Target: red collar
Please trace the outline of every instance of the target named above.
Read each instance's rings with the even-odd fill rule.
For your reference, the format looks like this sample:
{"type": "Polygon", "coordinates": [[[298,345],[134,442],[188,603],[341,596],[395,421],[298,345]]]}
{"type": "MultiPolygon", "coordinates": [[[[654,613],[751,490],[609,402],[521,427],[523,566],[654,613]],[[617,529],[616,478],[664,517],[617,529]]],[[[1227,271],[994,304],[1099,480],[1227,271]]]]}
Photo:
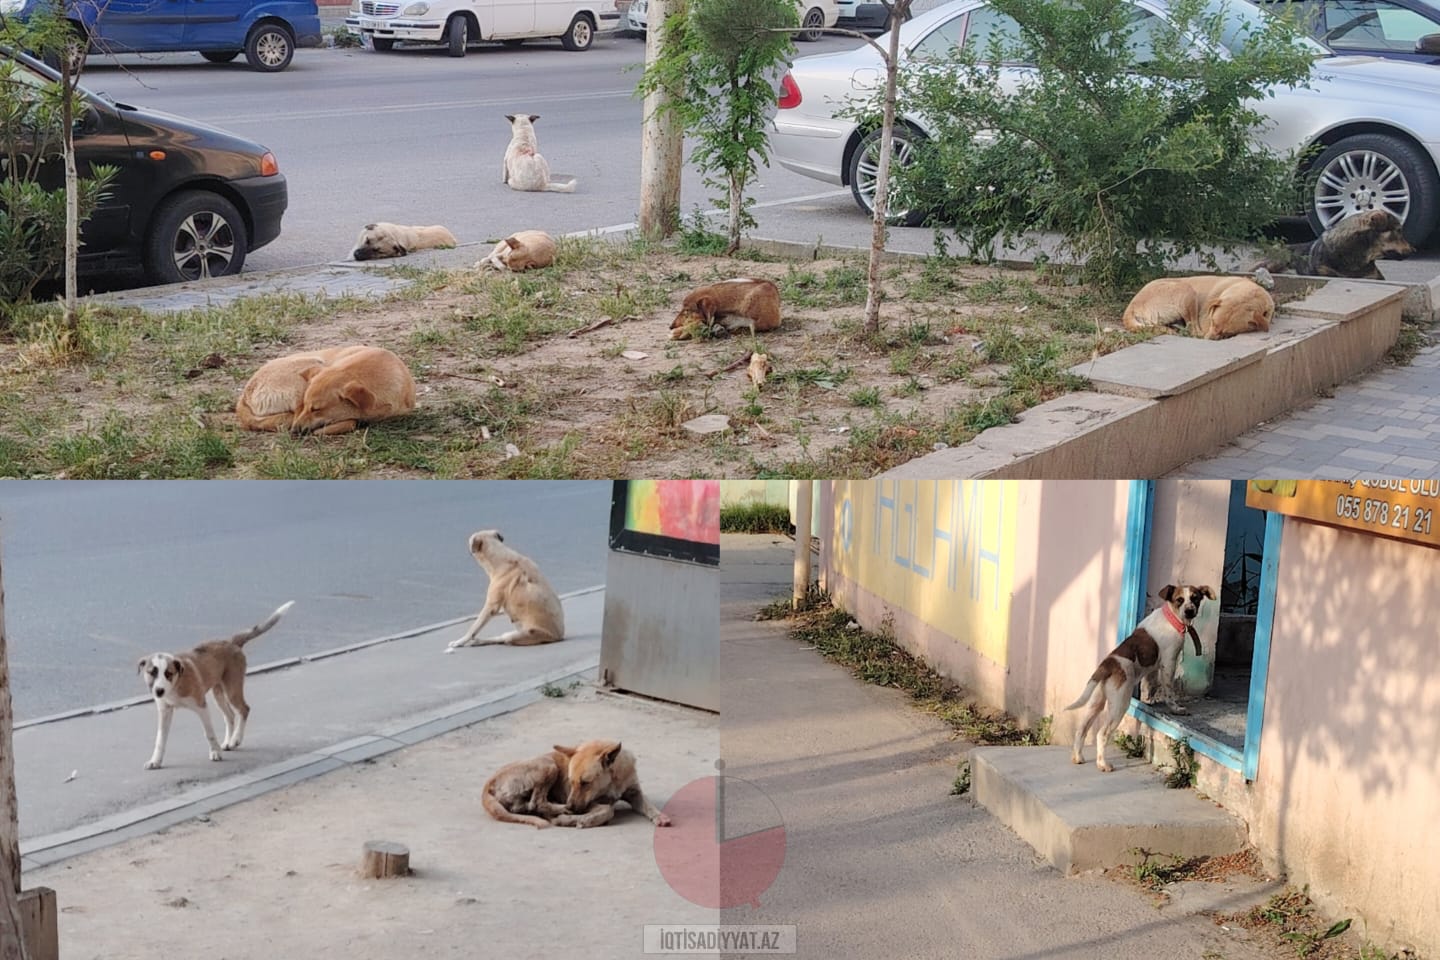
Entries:
{"type": "Polygon", "coordinates": [[[1186,626],[1176,615],[1171,607],[1167,603],[1162,606],[1162,610],[1168,623],[1181,635],[1182,641],[1186,633],[1186,626]]]}

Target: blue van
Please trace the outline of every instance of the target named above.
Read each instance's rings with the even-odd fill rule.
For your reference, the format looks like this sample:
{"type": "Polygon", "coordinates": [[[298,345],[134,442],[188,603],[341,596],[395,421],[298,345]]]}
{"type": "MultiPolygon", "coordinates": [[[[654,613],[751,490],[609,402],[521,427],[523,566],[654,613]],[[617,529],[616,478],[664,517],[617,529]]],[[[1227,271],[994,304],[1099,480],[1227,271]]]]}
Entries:
{"type": "MultiPolygon", "coordinates": [[[[65,0],[65,13],[91,53],[139,53],[197,51],[212,63],[227,63],[244,53],[251,68],[273,73],[287,68],[297,47],[313,47],[321,44],[321,28],[316,0],[107,0],[101,4],[90,0],[65,0]]],[[[51,0],[22,0],[23,6],[7,12],[23,18],[51,0]]]]}

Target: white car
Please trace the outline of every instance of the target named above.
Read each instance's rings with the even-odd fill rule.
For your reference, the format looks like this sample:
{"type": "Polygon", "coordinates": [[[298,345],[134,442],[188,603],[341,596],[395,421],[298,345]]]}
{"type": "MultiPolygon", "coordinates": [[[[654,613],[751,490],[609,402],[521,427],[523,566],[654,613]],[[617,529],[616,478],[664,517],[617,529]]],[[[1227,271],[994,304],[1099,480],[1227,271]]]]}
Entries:
{"type": "Polygon", "coordinates": [[[529,39],[559,39],[566,50],[579,51],[589,49],[599,29],[618,27],[620,15],[613,0],[432,0],[353,0],[345,24],[366,39],[374,51],[389,52],[396,42],[446,44],[451,57],[462,57],[470,45],[497,41],[516,46],[529,39]]]}
{"type": "MultiPolygon", "coordinates": [[[[1401,219],[1412,243],[1429,238],[1440,219],[1440,69],[1430,65],[1369,57],[1337,57],[1319,43],[1307,38],[1296,41],[1313,46],[1317,57],[1310,88],[1278,88],[1257,107],[1268,120],[1258,135],[1262,143],[1280,152],[1318,147],[1306,172],[1318,174],[1304,211],[1316,233],[1352,213],[1383,206],[1401,219]]],[[[870,213],[878,162],[879,130],[862,130],[853,119],[841,115],[846,102],[880,88],[884,67],[878,52],[866,45],[847,52],[798,58],[783,79],[770,141],[773,159],[793,172],[838,185],[849,185],[860,209],[870,213]]],[[[983,44],[996,29],[1016,33],[1016,24],[980,0],[957,0],[911,19],[900,28],[902,58],[940,54],[966,41],[983,44]]],[[[1206,0],[1207,12],[1222,12],[1231,43],[1265,15],[1245,0],[1206,0]]],[[[917,139],[929,135],[924,117],[903,115],[896,127],[894,157],[903,164],[917,139]]],[[[1162,0],[1131,0],[1139,18],[1162,25],[1169,11],[1162,0]]],[[[913,225],[920,222],[920,212],[908,212],[898,219],[913,225]]]]}
{"type": "MultiPolygon", "coordinates": [[[[795,35],[797,40],[817,41],[824,36],[823,28],[835,27],[841,15],[841,3],[837,0],[797,0],[797,4],[803,7],[801,22],[802,30],[795,35]]],[[[627,13],[625,26],[628,30],[645,33],[647,29],[648,0],[634,0],[627,13]]]]}

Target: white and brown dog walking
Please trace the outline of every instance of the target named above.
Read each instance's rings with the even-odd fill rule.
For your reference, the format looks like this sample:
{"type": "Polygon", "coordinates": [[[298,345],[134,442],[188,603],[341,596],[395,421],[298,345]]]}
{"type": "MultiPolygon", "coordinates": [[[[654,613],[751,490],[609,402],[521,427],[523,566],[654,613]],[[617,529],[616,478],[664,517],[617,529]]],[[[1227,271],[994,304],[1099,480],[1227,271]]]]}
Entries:
{"type": "Polygon", "coordinates": [[[145,765],[145,769],[159,769],[162,764],[175,708],[180,706],[195,711],[200,717],[210,749],[210,761],[221,761],[221,751],[240,748],[250,709],[243,695],[247,663],[243,645],[273,628],[292,605],[292,601],[281,606],[264,621],[225,640],[206,641],[182,655],[158,652],[139,659],[138,668],[156,703],[158,714],[156,742],[151,759],[145,765]],[[226,722],[225,739],[217,741],[210,718],[206,697],[212,690],[226,722]]]}
{"type": "Polygon", "coordinates": [[[1141,681],[1158,681],[1161,696],[1172,714],[1189,713],[1175,698],[1173,681],[1187,634],[1193,640],[1196,656],[1202,655],[1200,640],[1193,626],[1203,600],[1215,600],[1214,592],[1209,586],[1167,585],[1159,593],[1162,604],[1141,621],[1130,635],[1097,665],[1080,697],[1064,709],[1077,709],[1088,702],[1086,714],[1075,734],[1072,755],[1072,763],[1083,764],[1082,748],[1088,733],[1094,726],[1097,752],[1096,764],[1101,771],[1109,772],[1114,769],[1105,757],[1106,747],[1126,712],[1135,684],[1141,681]]]}
{"type": "Polygon", "coordinates": [[[499,530],[480,530],[471,536],[469,546],[472,556],[490,578],[484,605],[467,634],[447,645],[447,654],[461,647],[497,644],[538,645],[564,639],[563,607],[557,593],[532,560],[506,545],[499,530]],[[516,628],[495,638],[479,639],[479,633],[493,616],[503,612],[516,628]]]}

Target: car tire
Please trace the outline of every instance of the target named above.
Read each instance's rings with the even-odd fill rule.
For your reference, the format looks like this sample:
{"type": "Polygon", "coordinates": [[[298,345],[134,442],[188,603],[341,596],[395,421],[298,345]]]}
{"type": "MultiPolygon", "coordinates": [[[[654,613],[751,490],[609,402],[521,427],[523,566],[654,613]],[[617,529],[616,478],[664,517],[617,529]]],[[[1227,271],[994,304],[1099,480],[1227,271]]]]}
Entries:
{"type": "Polygon", "coordinates": [[[456,15],[451,18],[446,27],[446,37],[448,56],[457,58],[465,56],[468,43],[469,25],[466,17],[462,15],[456,15]]]}
{"type": "Polygon", "coordinates": [[[569,51],[583,51],[588,49],[593,45],[595,28],[591,20],[584,14],[576,14],[565,34],[560,37],[563,48],[569,51]]]}
{"type": "Polygon", "coordinates": [[[203,58],[212,63],[221,64],[230,62],[237,58],[242,51],[238,50],[231,51],[202,51],[201,54],[203,58]]]}
{"type": "MultiPolygon", "coordinates": [[[[851,155],[848,176],[853,196],[858,206],[868,215],[873,217],[873,198],[878,167],[879,147],[882,131],[877,127],[863,137],[851,155]]],[[[893,129],[892,142],[892,170],[896,162],[905,163],[916,145],[921,138],[915,130],[898,122],[893,129]]],[[[909,210],[896,212],[892,210],[887,218],[890,225],[918,227],[925,221],[925,211],[909,210]]]]}
{"type": "Polygon", "coordinates": [[[393,49],[395,42],[394,38],[389,38],[371,37],[371,43],[372,49],[377,52],[388,52],[393,49]]]}
{"type": "Polygon", "coordinates": [[[292,61],[295,48],[295,42],[292,33],[283,25],[276,23],[262,23],[252,29],[247,39],[245,50],[247,61],[252,68],[261,72],[279,72],[288,67],[292,61]]]}
{"type": "Polygon", "coordinates": [[[824,36],[825,18],[824,12],[819,7],[809,8],[802,20],[802,29],[794,35],[795,40],[810,42],[819,41],[824,36]]]}
{"type": "Polygon", "coordinates": [[[1310,226],[1317,236],[1344,217],[1369,209],[1382,208],[1389,210],[1402,220],[1404,236],[1412,243],[1419,245],[1434,232],[1440,219],[1440,189],[1435,168],[1426,155],[1409,141],[1393,135],[1367,133],[1344,138],[1323,151],[1311,166],[1307,181],[1309,196],[1306,213],[1310,226]]]}
{"type": "MultiPolygon", "coordinates": [[[[71,63],[71,76],[77,76],[83,71],[91,44],[89,32],[82,22],[71,20],[69,25],[73,39],[68,48],[68,52],[71,63]]],[[[60,57],[52,53],[45,55],[42,59],[45,64],[58,72],[61,66],[60,57]]]]}
{"type": "Polygon", "coordinates": [[[240,273],[245,261],[248,241],[245,223],[235,206],[220,194],[204,190],[191,190],[175,194],[163,201],[155,210],[145,248],[145,273],[154,283],[172,283],[240,273]]]}

